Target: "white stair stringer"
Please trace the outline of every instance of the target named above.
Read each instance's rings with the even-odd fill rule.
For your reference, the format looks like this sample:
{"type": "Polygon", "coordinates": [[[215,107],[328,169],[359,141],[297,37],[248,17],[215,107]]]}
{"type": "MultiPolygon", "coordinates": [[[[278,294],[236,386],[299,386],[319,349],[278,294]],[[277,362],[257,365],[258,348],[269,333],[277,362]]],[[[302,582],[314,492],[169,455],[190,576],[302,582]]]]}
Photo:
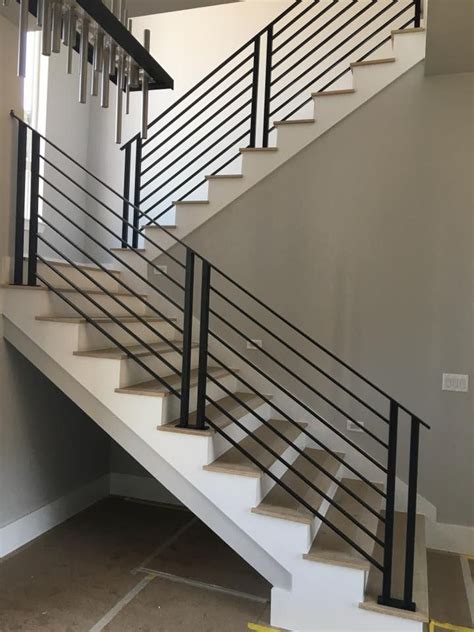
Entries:
{"type": "MultiPolygon", "coordinates": [[[[305,560],[302,555],[309,550],[320,521],[307,524],[251,512],[275,483],[268,475],[242,475],[205,470],[204,466],[211,464],[226,448],[225,442],[209,433],[199,434],[159,431],[157,426],[172,421],[177,412],[167,406],[169,398],[122,394],[115,391],[121,380],[121,360],[74,355],[86,324],[77,322],[52,322],[37,320],[36,315],[47,313],[50,306],[50,291],[13,288],[4,290],[4,336],[127,451],[272,584],[272,624],[301,632],[362,630],[376,632],[390,631],[421,632],[422,622],[362,610],[359,605],[364,599],[366,571],[305,560]]],[[[300,432],[292,446],[288,446],[280,456],[291,465],[306,444],[305,435],[300,432]]],[[[241,441],[245,434],[235,423],[225,429],[235,442],[241,441]]],[[[279,460],[270,465],[270,472],[279,479],[287,468],[279,460]]],[[[261,402],[255,410],[266,420],[271,418],[270,406],[261,402]]],[[[247,427],[255,430],[260,424],[251,414],[241,417],[247,427]]],[[[223,382],[230,391],[237,390],[237,379],[227,376],[223,382]]],[[[328,503],[319,509],[325,515],[328,503]]]]}
{"type": "MultiPolygon", "coordinates": [[[[353,82],[353,91],[329,96],[314,95],[314,122],[307,122],[300,124],[278,124],[276,146],[267,150],[241,151],[241,177],[208,177],[208,199],[200,203],[175,202],[176,228],[170,235],[165,234],[160,228],[151,224],[145,228],[145,234],[166,251],[176,243],[172,236],[182,239],[224,208],[320,136],[424,59],[425,55],[425,33],[423,29],[407,29],[403,32],[394,32],[392,36],[392,55],[396,61],[388,63],[352,66],[353,82]]],[[[145,242],[149,257],[155,258],[162,254],[160,250],[145,242]]],[[[373,59],[386,58],[388,49],[386,47],[372,54],[373,59]]]]}

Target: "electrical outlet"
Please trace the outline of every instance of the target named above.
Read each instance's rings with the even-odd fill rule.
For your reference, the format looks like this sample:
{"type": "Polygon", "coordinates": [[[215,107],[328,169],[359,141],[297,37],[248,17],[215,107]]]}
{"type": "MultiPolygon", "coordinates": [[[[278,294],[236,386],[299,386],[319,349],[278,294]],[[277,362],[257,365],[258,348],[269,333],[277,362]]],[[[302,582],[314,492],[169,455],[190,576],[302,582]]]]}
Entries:
{"type": "MultiPolygon", "coordinates": [[[[363,432],[363,430],[352,421],[353,420],[347,419],[347,430],[353,432],[363,432]]],[[[359,421],[360,425],[364,426],[365,425],[364,422],[360,422],[359,421]]]]}
{"type": "Polygon", "coordinates": [[[262,340],[260,340],[252,339],[251,342],[247,342],[247,349],[254,349],[263,348],[263,345],[262,340]]]}
{"type": "Polygon", "coordinates": [[[468,392],[469,388],[469,379],[468,375],[458,374],[451,374],[443,373],[442,380],[442,391],[468,392]]]}
{"type": "Polygon", "coordinates": [[[158,266],[153,268],[153,272],[156,276],[157,275],[167,274],[167,265],[158,265],[158,266]]]}

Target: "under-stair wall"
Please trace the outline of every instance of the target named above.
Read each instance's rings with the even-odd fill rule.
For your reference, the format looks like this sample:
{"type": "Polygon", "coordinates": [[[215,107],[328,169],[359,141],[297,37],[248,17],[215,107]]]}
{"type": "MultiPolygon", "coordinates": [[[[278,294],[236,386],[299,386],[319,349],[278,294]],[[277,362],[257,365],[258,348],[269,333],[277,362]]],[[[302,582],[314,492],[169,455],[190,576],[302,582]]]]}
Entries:
{"type": "MultiPolygon", "coordinates": [[[[442,372],[472,373],[472,266],[472,99],[473,73],[426,78],[421,63],[191,234],[188,243],[198,251],[209,253],[210,259],[272,306],[363,371],[434,421],[435,429],[422,449],[420,492],[439,509],[438,520],[454,524],[474,524],[470,513],[468,481],[472,480],[472,393],[449,393],[441,391],[442,372]],[[456,156],[447,164],[446,155],[456,156]],[[449,461],[450,468],[438,466],[449,461]]],[[[319,385],[315,372],[295,363],[292,355],[237,312],[230,310],[232,321],[263,342],[264,348],[288,362],[314,385],[319,385]]],[[[324,412],[324,405],[280,371],[279,380],[324,412]]],[[[239,351],[254,362],[262,355],[258,350],[248,350],[244,340],[235,338],[239,351]]],[[[347,435],[367,448],[371,439],[353,431],[347,435]]],[[[174,270],[165,256],[159,261],[174,270]]],[[[351,402],[338,400],[337,404],[347,406],[351,402]]],[[[340,429],[347,424],[340,418],[340,429]]]]}

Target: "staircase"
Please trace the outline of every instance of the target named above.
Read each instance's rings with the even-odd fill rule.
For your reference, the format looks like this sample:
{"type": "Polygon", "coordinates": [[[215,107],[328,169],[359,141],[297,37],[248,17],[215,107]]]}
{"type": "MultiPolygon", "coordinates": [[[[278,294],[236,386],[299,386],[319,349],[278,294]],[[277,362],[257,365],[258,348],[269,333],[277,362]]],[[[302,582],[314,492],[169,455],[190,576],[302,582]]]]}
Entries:
{"type": "MultiPolygon", "coordinates": [[[[132,203],[130,182],[125,180],[124,195],[115,191],[57,146],[12,114],[18,129],[18,172],[16,229],[12,282],[4,291],[4,336],[125,449],[272,584],[271,624],[299,632],[322,630],[421,631],[428,618],[428,606],[424,518],[416,511],[419,440],[429,426],[408,408],[195,251],[180,239],[423,58],[424,35],[416,14],[404,15],[405,32],[388,33],[393,55],[355,61],[350,68],[355,77],[353,87],[326,89],[309,98],[316,109],[316,120],[284,120],[273,130],[260,120],[255,109],[249,147],[242,148],[242,173],[209,178],[209,200],[176,204],[176,228],[163,226],[136,194],[132,203]],[[26,193],[26,145],[31,145],[31,181],[26,193]],[[89,177],[87,188],[77,183],[78,169],[89,177]],[[408,483],[407,502],[401,502],[400,481],[408,483]],[[29,215],[28,239],[25,243],[25,207],[29,215]],[[263,129],[262,147],[257,146],[257,131],[263,129]],[[360,431],[358,435],[347,432],[347,422],[360,431]],[[156,261],[158,254],[166,258],[166,269],[156,261]],[[44,231],[38,231],[40,206],[44,231]],[[79,217],[88,217],[87,230],[79,217]],[[264,337],[264,347],[254,341],[264,337]]],[[[132,146],[140,159],[144,142],[136,137],[125,148],[126,173],[131,174],[132,146]]],[[[303,9],[308,23],[314,3],[295,3],[290,10],[303,9]]],[[[251,42],[267,36],[274,23],[251,42]]]]}

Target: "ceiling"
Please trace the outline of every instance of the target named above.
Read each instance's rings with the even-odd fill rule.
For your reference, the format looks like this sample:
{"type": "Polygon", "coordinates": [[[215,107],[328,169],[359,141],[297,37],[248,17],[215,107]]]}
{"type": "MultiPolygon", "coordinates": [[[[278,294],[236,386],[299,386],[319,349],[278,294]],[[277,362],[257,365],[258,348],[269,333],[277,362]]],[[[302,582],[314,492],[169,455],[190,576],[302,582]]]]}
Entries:
{"type": "Polygon", "coordinates": [[[160,13],[208,6],[221,5],[242,0],[128,0],[127,5],[130,17],[160,13]]]}

